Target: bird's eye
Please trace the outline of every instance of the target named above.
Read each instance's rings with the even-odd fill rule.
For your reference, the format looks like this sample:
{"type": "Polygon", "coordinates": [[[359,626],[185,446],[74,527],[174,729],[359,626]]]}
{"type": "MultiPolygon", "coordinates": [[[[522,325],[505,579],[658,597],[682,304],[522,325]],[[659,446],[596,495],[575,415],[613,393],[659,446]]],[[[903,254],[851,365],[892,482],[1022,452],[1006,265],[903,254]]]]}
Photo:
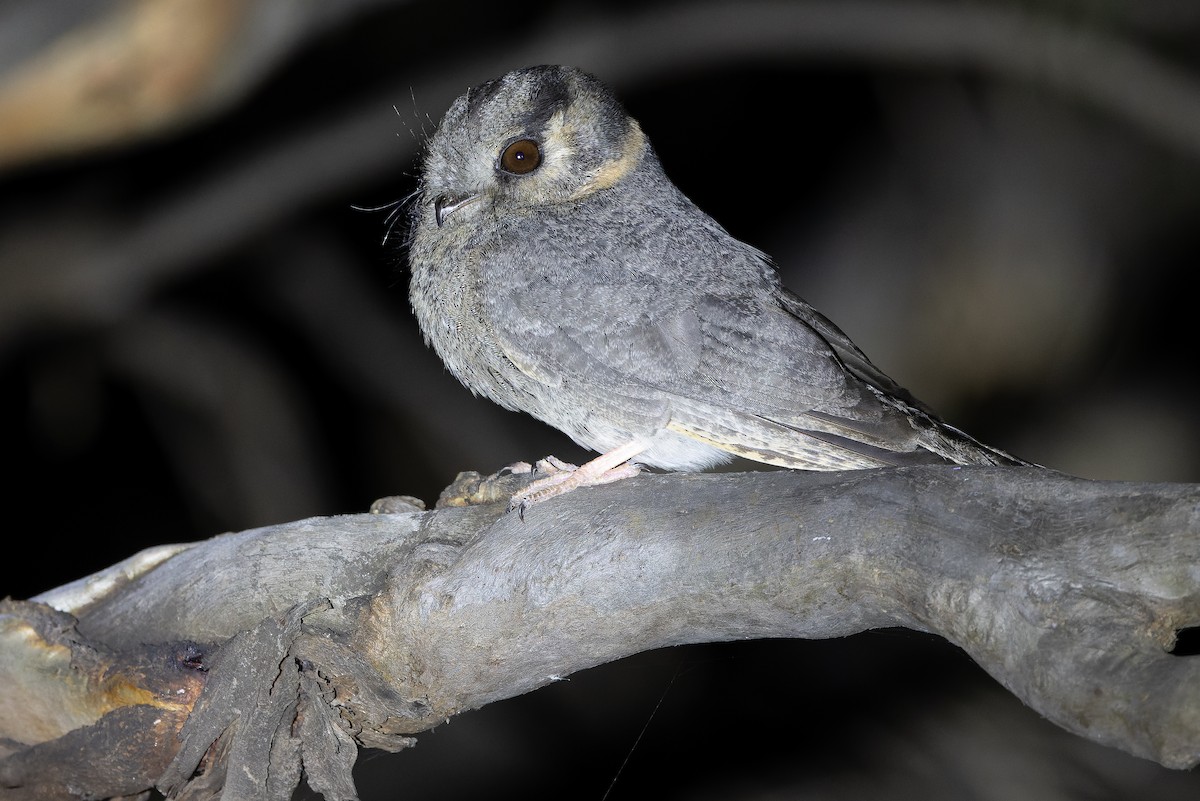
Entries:
{"type": "Polygon", "coordinates": [[[540,145],[532,139],[520,139],[509,144],[502,153],[500,159],[500,165],[503,170],[513,175],[523,175],[532,172],[540,165],[541,159],[540,145]]]}

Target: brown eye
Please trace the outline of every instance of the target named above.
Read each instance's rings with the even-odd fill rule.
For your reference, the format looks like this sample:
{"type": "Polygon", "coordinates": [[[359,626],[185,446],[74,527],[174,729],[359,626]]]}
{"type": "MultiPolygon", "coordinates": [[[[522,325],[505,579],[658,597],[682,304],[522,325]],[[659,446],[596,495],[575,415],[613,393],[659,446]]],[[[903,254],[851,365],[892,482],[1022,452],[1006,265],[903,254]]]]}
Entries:
{"type": "Polygon", "coordinates": [[[530,173],[539,166],[541,159],[540,147],[537,142],[531,139],[521,139],[511,143],[506,147],[501,155],[500,162],[501,168],[508,173],[519,175],[530,173]]]}

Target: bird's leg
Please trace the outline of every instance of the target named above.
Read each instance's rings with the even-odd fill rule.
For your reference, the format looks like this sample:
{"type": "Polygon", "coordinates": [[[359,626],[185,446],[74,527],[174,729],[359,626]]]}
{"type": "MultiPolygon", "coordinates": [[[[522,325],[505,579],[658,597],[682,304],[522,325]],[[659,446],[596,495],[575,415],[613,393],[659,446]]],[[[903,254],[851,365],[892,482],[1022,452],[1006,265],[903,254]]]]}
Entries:
{"type": "Polygon", "coordinates": [[[633,441],[605,453],[577,467],[553,457],[538,462],[538,468],[542,470],[549,466],[554,472],[529,484],[519,493],[513,496],[509,505],[509,511],[516,510],[523,521],[525,511],[532,505],[581,487],[601,485],[637,475],[642,468],[629,460],[646,450],[647,444],[641,441],[633,441]]]}

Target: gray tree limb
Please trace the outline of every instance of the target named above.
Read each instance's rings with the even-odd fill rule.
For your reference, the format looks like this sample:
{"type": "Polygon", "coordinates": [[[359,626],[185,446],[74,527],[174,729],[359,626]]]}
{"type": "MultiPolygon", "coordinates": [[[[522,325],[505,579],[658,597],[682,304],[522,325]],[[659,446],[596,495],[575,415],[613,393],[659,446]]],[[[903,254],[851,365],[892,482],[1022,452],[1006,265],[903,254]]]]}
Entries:
{"type": "MultiPolygon", "coordinates": [[[[399,750],[421,732],[464,710],[530,691],[584,668],[666,645],[761,637],[831,638],[889,625],[937,633],[960,646],[997,680],[1043,715],[1079,735],[1180,769],[1200,763],[1200,658],[1171,654],[1179,631],[1200,625],[1200,486],[1096,482],[1030,469],[925,467],[822,474],[784,472],[714,475],[649,475],[571,494],[532,508],[523,522],[500,502],[423,511],[399,503],[386,513],[314,519],[223,536],[149,555],[103,576],[0,609],[0,798],[133,794],[155,785],[184,797],[288,798],[302,772],[328,798],[354,798],[349,772],[358,746],[399,750]],[[56,761],[66,748],[123,756],[77,776],[56,761]]],[[[521,478],[465,479],[445,501],[504,499],[521,478]]]]}

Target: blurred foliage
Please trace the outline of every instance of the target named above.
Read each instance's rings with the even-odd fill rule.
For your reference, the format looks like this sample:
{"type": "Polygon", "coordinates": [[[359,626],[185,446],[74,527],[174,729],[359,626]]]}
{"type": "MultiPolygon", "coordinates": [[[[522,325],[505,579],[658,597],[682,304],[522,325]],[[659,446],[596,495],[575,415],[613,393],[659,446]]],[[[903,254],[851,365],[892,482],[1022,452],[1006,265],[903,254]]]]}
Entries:
{"type": "MultiPolygon", "coordinates": [[[[403,216],[391,214],[413,189],[420,141],[460,91],[518,65],[573,62],[615,85],[681,188],[736,235],[774,255],[788,284],[839,324],[883,368],[959,427],[1021,456],[1085,478],[1200,481],[1197,350],[1192,277],[1200,248],[1200,7],[1188,0],[1017,2],[533,2],[516,6],[358,0],[333,4],[294,0],[106,0],[85,6],[65,0],[21,1],[0,6],[0,444],[9,464],[4,496],[25,555],[4,560],[4,592],[23,598],[112,563],[143,547],[314,515],[365,510],[374,497],[405,492],[432,500],[460,469],[491,471],[518,459],[586,456],[557,432],[468,395],[423,345],[407,306],[403,216]]],[[[602,796],[668,681],[672,686],[610,798],[1194,798],[1197,777],[1170,773],[1061,733],[1005,695],[955,650],[917,635],[875,635],[832,643],[757,643],[644,655],[464,717],[424,737],[415,753],[363,759],[364,799],[408,782],[407,798],[602,796]]]]}

